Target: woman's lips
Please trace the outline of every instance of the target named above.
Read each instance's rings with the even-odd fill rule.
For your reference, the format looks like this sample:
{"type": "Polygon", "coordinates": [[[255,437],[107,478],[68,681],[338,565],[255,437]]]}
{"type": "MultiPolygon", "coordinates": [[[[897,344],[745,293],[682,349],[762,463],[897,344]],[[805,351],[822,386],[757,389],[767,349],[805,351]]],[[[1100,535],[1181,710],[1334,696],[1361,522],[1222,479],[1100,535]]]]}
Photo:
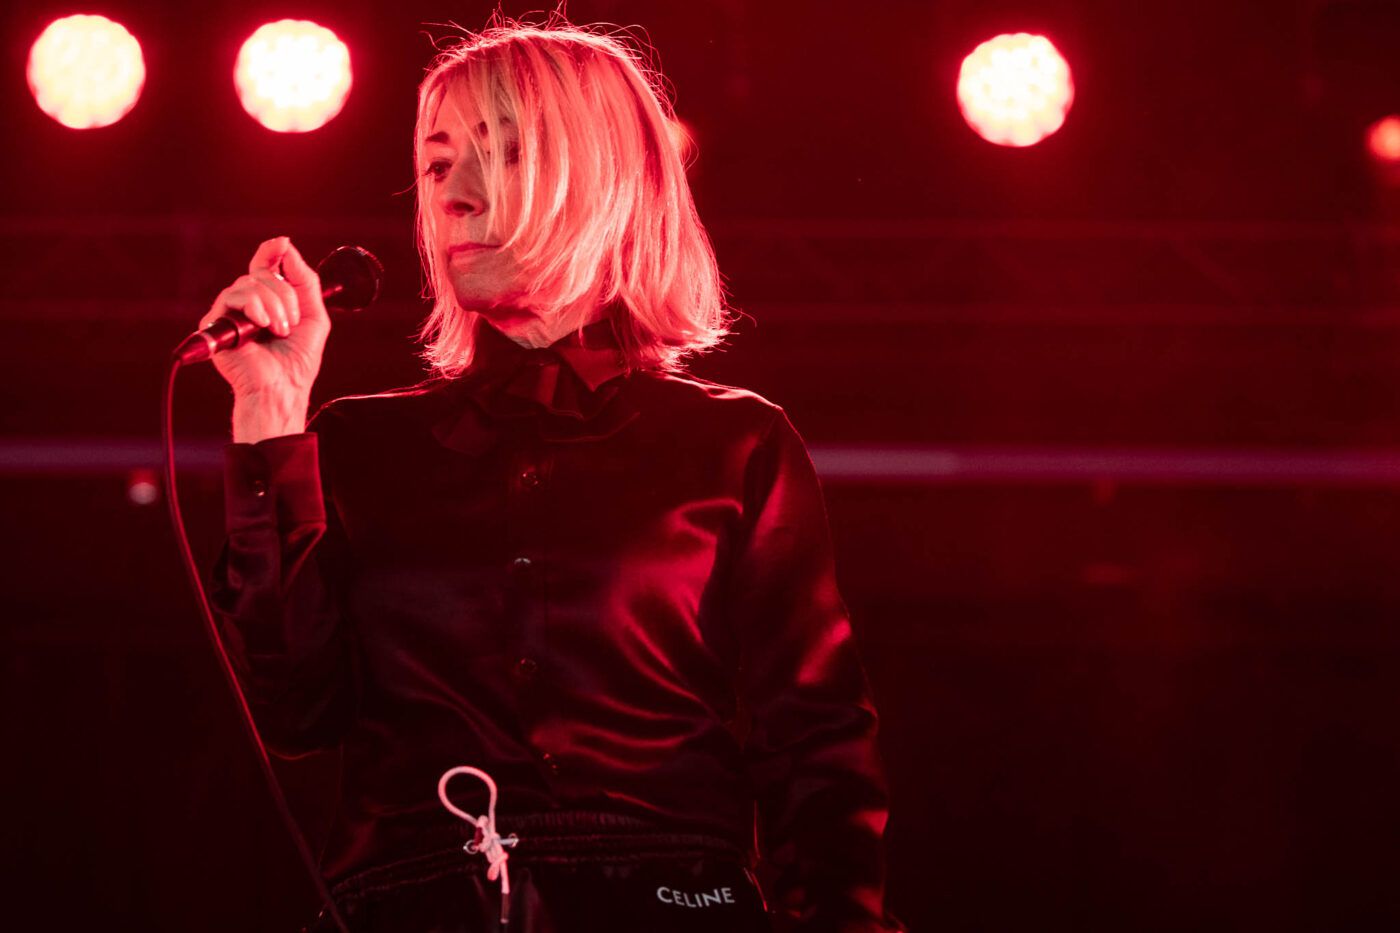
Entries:
{"type": "Polygon", "coordinates": [[[477,252],[497,248],[492,244],[469,243],[462,243],[449,246],[447,251],[449,256],[454,256],[461,253],[477,252]]]}

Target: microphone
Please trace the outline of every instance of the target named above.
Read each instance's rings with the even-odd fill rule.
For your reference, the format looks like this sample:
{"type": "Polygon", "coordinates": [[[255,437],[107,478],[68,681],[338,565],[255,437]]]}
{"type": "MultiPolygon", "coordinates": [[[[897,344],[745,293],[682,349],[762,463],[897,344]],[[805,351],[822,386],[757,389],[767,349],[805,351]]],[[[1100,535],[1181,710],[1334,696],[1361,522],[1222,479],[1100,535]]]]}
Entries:
{"type": "MultiPolygon", "coordinates": [[[[372,304],[379,294],[383,275],[383,266],[373,254],[359,246],[341,246],[329,253],[317,266],[324,302],[328,310],[359,311],[372,304]]],[[[218,351],[236,347],[262,328],[237,311],[231,311],[213,323],[187,337],[171,354],[176,364],[183,365],[209,360],[218,351]]]]}

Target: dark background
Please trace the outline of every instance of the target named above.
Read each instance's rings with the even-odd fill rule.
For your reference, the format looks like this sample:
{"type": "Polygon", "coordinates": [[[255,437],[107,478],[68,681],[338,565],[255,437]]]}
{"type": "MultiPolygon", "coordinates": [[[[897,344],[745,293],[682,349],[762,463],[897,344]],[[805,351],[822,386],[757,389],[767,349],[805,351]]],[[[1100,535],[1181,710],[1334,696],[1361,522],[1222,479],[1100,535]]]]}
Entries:
{"type": "MultiPolygon", "coordinates": [[[[890,904],[916,930],[1373,930],[1400,924],[1400,633],[1400,321],[1396,192],[1367,159],[1362,128],[1400,105],[1400,4],[1388,2],[813,2],[597,2],[570,3],[573,19],[645,26],[700,146],[692,183],[743,319],[729,349],[694,366],[703,377],[752,388],[785,406],[808,440],[826,483],[841,578],[879,703],[891,783],[890,904]],[[963,125],[952,92],[961,57],[997,31],[1045,31],[1071,62],[1078,97],[1063,131],[1027,151],[992,147],[963,125]]],[[[380,308],[336,324],[315,400],[417,381],[412,335],[425,310],[411,238],[413,92],[432,51],[423,23],[483,24],[489,5],[469,2],[110,2],[86,9],[119,19],[143,41],[148,86],[128,118],[104,130],[69,132],[36,109],[21,76],[29,44],[67,5],[42,0],[5,7],[0,222],[0,499],[6,850],[12,907],[52,930],[295,930],[316,906],[244,747],[186,587],[163,506],[128,501],[133,471],[155,467],[164,359],[265,236],[289,233],[309,256],[358,241],[383,257],[389,276],[380,308]],[[356,81],[345,110],[318,133],[270,134],[241,113],[229,75],[238,44],[257,24],[286,15],[317,19],[351,46],[356,81]]],[[[182,376],[176,400],[183,496],[195,551],[207,563],[221,533],[219,460],[230,395],[209,368],[182,376]]],[[[319,833],[333,761],[286,768],[299,811],[319,833]]]]}

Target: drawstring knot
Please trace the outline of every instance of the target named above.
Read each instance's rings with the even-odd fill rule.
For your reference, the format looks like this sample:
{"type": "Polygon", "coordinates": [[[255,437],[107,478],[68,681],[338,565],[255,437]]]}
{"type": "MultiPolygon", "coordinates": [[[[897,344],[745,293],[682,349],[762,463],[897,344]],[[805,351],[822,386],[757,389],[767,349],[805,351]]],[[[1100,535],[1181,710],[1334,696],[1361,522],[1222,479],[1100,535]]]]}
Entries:
{"type": "Polygon", "coordinates": [[[470,854],[482,854],[488,865],[486,878],[490,881],[499,881],[501,886],[501,923],[507,925],[510,887],[507,863],[509,856],[505,849],[519,844],[515,833],[503,838],[496,829],[495,814],[497,787],[494,781],[485,771],[469,766],[459,766],[450,769],[441,776],[438,785],[439,800],[447,810],[475,827],[475,838],[464,845],[463,850],[470,854]],[[487,786],[489,794],[487,814],[479,817],[470,815],[453,804],[447,794],[447,786],[451,779],[462,773],[480,778],[487,786]]]}

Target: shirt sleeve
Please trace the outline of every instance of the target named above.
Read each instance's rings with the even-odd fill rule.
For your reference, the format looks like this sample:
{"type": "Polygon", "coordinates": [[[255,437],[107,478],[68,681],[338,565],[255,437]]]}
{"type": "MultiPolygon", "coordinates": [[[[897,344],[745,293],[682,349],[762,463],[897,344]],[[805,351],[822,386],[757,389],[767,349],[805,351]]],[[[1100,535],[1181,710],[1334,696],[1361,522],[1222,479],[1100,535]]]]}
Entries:
{"type": "Polygon", "coordinates": [[[346,557],[345,537],[329,493],[329,479],[320,467],[321,435],[327,421],[324,408],[303,433],[272,438],[254,444],[232,443],[225,448],[225,544],[212,572],[211,600],[226,643],[260,729],[269,747],[288,758],[335,746],[354,710],[353,651],[343,609],[346,557]]]}
{"type": "Polygon", "coordinates": [[[869,933],[902,929],[884,910],[884,831],[888,810],[885,776],[876,744],[877,717],[847,612],[836,585],[828,519],[819,482],[806,447],[784,413],[778,410],[753,455],[746,475],[744,532],[734,571],[732,607],[740,643],[740,694],[750,721],[744,757],[758,806],[759,839],[763,854],[777,873],[771,895],[782,929],[810,933],[869,933]]]}

